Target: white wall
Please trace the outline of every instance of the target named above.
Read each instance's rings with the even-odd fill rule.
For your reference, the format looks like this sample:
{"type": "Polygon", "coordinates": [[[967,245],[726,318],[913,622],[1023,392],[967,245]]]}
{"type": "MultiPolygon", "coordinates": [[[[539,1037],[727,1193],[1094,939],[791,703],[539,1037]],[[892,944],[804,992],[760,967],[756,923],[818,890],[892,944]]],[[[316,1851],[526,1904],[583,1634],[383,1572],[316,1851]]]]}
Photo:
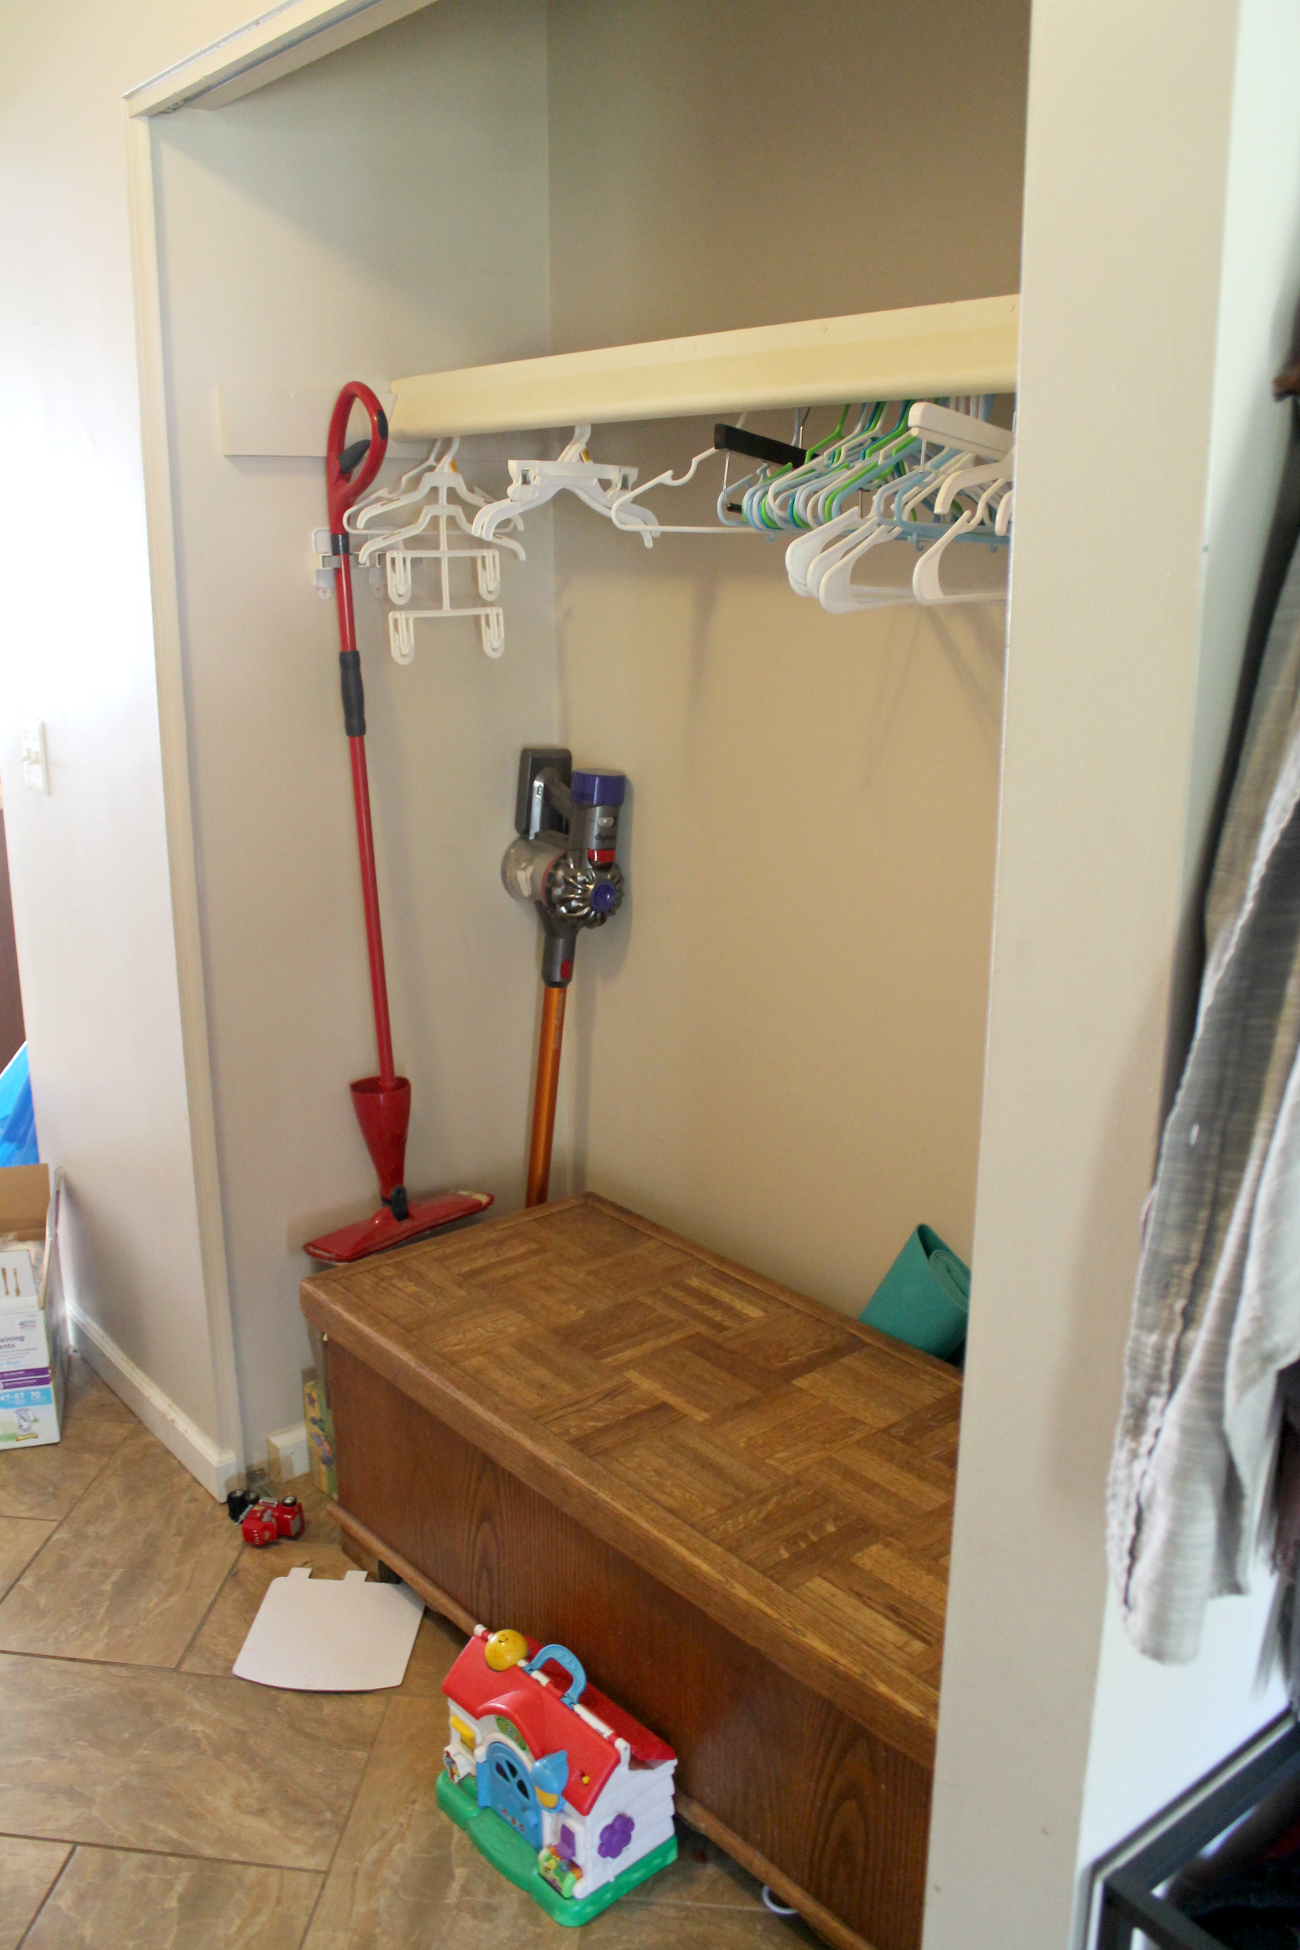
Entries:
{"type": "Polygon", "coordinates": [[[1075,6],[1038,0],[1031,43],[1017,508],[994,947],[972,1305],[931,1847],[925,1950],[1036,1950],[1069,1938],[1078,1863],[1165,1801],[1269,1715],[1270,1702],[1251,1698],[1261,1606],[1240,1600],[1215,1612],[1201,1665],[1179,1675],[1148,1670],[1104,1623],[1103,1496],[1145,1192],[1158,1136],[1167,1032],[1178,1034],[1194,951],[1197,876],[1286,437],[1286,412],[1268,401],[1298,280],[1297,110],[1282,77],[1293,72],[1294,19],[1271,0],[1246,0],[1235,85],[1239,7],[1229,0],[1199,10],[1195,34],[1173,4],[1075,6]],[[1115,515],[1081,531],[1074,439],[1083,415],[1088,451],[1117,456],[1115,515]]]}
{"type": "Polygon", "coordinates": [[[68,1171],[64,1250],[70,1288],[85,1311],[188,1417],[214,1457],[241,1441],[235,1416],[218,1401],[209,1301],[204,1289],[181,1038],[162,788],[147,558],[121,93],[132,84],[240,23],[248,0],[176,0],[164,10],[66,0],[36,9],[9,2],[0,8],[5,53],[0,105],[3,278],[0,282],[0,380],[6,402],[13,458],[0,473],[0,514],[15,564],[0,641],[0,771],[41,1154],[68,1171]],[[53,789],[47,800],[23,791],[18,763],[20,724],[28,715],[45,720],[53,789]]]}
{"type": "MultiPolygon", "coordinates": [[[[1284,0],[1246,0],[1240,12],[1233,94],[1203,537],[1206,550],[1196,703],[1183,850],[1183,888],[1196,898],[1208,821],[1233,712],[1242,651],[1250,636],[1263,555],[1291,436],[1292,408],[1272,401],[1270,381],[1286,360],[1300,285],[1300,106],[1288,81],[1300,68],[1300,14],[1284,0]]],[[[1123,1633],[1113,1592],[1108,1597],[1096,1691],[1078,1856],[1088,1865],[1152,1812],[1210,1769],[1286,1703],[1279,1674],[1261,1685],[1256,1667],[1271,1599],[1271,1580],[1261,1571],[1251,1594],[1211,1605],[1200,1658],[1187,1668],[1157,1668],[1137,1655],[1123,1633]]],[[[1279,564],[1269,564],[1264,583],[1272,588],[1279,564]]]]}
{"type": "MultiPolygon", "coordinates": [[[[633,786],[623,845],[632,893],[625,914],[580,947],[567,1030],[575,1179],[843,1308],[857,1313],[918,1220],[931,1222],[964,1255],[971,1245],[993,869],[1005,611],[996,606],[924,614],[913,607],[835,618],[788,590],[779,547],[750,538],[665,539],[651,554],[574,505],[555,512],[561,732],[580,756],[626,768],[633,786]]],[[[802,4],[552,0],[550,38],[552,311],[556,349],[1009,291],[1017,287],[1027,8],[802,4]],[[592,151],[620,156],[618,168],[592,169],[592,151]],[[916,101],[925,98],[925,139],[916,140],[916,101]]],[[[597,428],[592,448],[654,475],[711,444],[711,422],[597,428]]],[[[667,520],[711,520],[722,468],[713,461],[702,492],[659,501],[667,520]]],[[[788,435],[789,414],[762,423],[788,435]]]]}
{"type": "MultiPolygon", "coordinates": [[[[579,948],[566,1055],[578,1180],[855,1314],[921,1219],[969,1255],[978,1131],[997,792],[1004,609],[987,605],[933,619],[908,607],[835,618],[788,590],[779,548],[753,539],[665,539],[652,554],[574,511],[556,512],[561,729],[577,753],[626,768],[633,784],[623,846],[631,891],[626,914],[579,948]]],[[[710,444],[710,428],[672,423],[658,429],[609,429],[599,451],[657,472],[710,444]]]]}
{"type": "Polygon", "coordinates": [[[1017,291],[1029,0],[909,0],[858,0],[849,8],[829,0],[743,0],[550,0],[552,347],[557,350],[1017,291]]]}
{"type": "MultiPolygon", "coordinates": [[[[215,391],[224,382],[283,388],[538,353],[548,346],[545,0],[494,0],[487,34],[481,0],[447,0],[215,113],[196,106],[154,123],[188,721],[217,1125],[241,1391],[250,1443],[302,1418],[299,1373],[309,1356],[297,1298],[306,1238],[375,1209],[378,1195],[347,1087],[376,1063],[347,754],[339,700],[336,614],[312,589],[308,537],[325,519],[320,461],[226,459],[219,450],[215,391]]],[[[482,656],[477,622],[418,626],[415,664],[398,668],[363,570],[354,575],[367,694],[368,752],[397,1065],[414,1086],[406,1181],[412,1189],[478,1184],[520,1203],[537,983],[535,930],[502,893],[497,869],[510,826],[519,745],[555,735],[555,680],[549,523],[530,523],[526,566],[503,556],[508,648],[499,663],[482,656]]],[[[471,479],[490,453],[493,478],[503,474],[500,442],[465,449],[471,479]]]]}

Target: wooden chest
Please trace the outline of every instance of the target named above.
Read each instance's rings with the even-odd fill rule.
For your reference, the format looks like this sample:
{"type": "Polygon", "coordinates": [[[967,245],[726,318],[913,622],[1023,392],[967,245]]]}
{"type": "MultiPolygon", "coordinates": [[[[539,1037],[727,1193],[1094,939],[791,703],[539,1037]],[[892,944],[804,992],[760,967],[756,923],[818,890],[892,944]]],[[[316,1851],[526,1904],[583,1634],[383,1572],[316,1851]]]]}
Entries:
{"type": "Polygon", "coordinates": [[[832,1944],[915,1950],[920,1934],[960,1392],[957,1373],[590,1194],[306,1279],[303,1312],[328,1335],[341,1521],[354,1538],[460,1625],[510,1626],[573,1646],[596,1684],[676,1747],[680,1812],[789,1899],[832,1944]]]}

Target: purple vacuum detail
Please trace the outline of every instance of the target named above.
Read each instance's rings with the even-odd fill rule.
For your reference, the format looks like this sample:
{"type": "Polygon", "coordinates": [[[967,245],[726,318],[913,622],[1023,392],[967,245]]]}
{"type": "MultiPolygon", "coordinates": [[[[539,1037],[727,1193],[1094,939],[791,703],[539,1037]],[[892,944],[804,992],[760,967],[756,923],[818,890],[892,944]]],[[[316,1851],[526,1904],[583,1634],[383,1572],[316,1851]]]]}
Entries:
{"type": "Polygon", "coordinates": [[[624,801],[627,781],[624,773],[605,768],[573,769],[570,787],[573,805],[580,806],[621,805],[624,801]]]}

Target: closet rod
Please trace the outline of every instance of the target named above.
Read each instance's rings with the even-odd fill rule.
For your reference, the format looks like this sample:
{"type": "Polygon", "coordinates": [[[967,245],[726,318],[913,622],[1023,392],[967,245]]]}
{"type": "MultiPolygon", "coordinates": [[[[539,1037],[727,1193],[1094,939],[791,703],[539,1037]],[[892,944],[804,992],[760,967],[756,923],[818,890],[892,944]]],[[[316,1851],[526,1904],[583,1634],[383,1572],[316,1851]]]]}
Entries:
{"type": "Polygon", "coordinates": [[[394,440],[655,419],[875,399],[935,398],[1016,390],[1019,297],[1014,295],[758,327],[398,378],[391,423],[394,440]]]}

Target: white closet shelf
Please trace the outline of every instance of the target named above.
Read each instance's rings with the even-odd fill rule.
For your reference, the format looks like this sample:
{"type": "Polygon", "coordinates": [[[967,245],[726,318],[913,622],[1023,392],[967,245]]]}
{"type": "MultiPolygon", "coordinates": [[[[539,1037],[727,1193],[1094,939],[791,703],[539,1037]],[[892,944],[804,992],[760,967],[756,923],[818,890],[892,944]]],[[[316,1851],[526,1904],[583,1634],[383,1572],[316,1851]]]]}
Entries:
{"type": "Polygon", "coordinates": [[[757,327],[426,374],[394,380],[393,437],[398,440],[699,415],[720,411],[1015,391],[1017,370],[1019,297],[1006,296],[757,327]]]}

